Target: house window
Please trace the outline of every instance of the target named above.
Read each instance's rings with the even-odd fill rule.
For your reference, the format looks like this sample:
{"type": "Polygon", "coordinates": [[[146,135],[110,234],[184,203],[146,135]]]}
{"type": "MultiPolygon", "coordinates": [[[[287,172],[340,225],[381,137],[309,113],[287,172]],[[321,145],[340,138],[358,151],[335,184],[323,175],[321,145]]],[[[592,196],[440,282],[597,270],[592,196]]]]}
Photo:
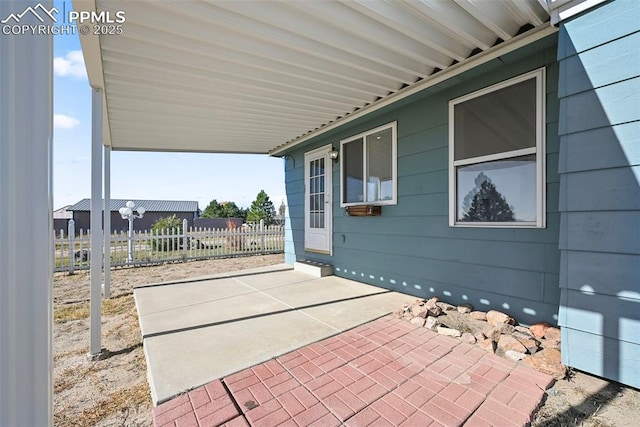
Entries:
{"type": "Polygon", "coordinates": [[[348,206],[362,204],[396,204],[397,182],[396,174],[397,150],[396,121],[392,123],[341,141],[341,206],[348,206]]]}
{"type": "Polygon", "coordinates": [[[544,131],[545,127],[544,100],[544,68],[535,71],[450,101],[449,106],[449,222],[451,226],[530,227],[545,227],[544,131]]]}

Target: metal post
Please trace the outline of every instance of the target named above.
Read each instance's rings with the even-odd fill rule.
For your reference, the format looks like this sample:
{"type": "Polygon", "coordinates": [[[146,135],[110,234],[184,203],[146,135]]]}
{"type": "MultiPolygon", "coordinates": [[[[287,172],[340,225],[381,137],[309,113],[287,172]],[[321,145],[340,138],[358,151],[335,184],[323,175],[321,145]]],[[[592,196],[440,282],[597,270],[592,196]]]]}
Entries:
{"type": "Polygon", "coordinates": [[[69,265],[68,274],[70,275],[74,274],[75,268],[75,222],[72,218],[68,222],[68,247],[69,265]]]}
{"type": "MultiPolygon", "coordinates": [[[[53,113],[52,90],[53,36],[27,33],[18,35],[0,35],[0,146],[0,426],[41,426],[52,425],[53,370],[52,347],[53,313],[52,289],[53,285],[52,156],[52,121],[53,113]]],[[[11,14],[20,14],[35,3],[31,0],[0,1],[0,17],[4,19],[11,14]]],[[[35,18],[25,14],[21,22],[24,26],[41,24],[35,18]]],[[[44,0],[39,3],[49,11],[53,6],[52,0],[44,0]]]]}
{"type": "Polygon", "coordinates": [[[134,256],[133,237],[133,228],[134,216],[132,213],[128,218],[128,252],[127,263],[132,263],[133,261],[134,256]]]}
{"type": "Polygon", "coordinates": [[[110,207],[111,203],[110,194],[110,157],[111,151],[110,147],[104,147],[104,201],[103,218],[104,238],[104,275],[103,294],[104,298],[110,298],[110,286],[111,280],[110,276],[111,264],[111,211],[110,207]]]}
{"type": "Polygon", "coordinates": [[[90,222],[91,226],[90,243],[90,344],[89,358],[98,359],[102,355],[101,338],[101,310],[102,254],[102,211],[103,207],[102,188],[102,90],[93,88],[92,93],[92,131],[91,154],[91,205],[90,222]]]}

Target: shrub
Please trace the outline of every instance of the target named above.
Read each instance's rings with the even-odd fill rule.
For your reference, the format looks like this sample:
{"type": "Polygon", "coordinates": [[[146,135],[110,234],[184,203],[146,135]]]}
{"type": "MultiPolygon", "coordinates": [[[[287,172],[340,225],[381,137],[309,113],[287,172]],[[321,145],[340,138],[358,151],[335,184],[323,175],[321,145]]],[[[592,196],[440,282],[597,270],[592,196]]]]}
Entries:
{"type": "MultiPolygon", "coordinates": [[[[152,233],[154,237],[163,235],[163,230],[165,236],[178,235],[182,234],[182,219],[178,218],[175,214],[168,217],[159,218],[152,226],[152,233]]],[[[154,238],[153,243],[153,249],[165,251],[177,250],[181,248],[181,244],[182,238],[176,237],[174,238],[154,238]]]]}

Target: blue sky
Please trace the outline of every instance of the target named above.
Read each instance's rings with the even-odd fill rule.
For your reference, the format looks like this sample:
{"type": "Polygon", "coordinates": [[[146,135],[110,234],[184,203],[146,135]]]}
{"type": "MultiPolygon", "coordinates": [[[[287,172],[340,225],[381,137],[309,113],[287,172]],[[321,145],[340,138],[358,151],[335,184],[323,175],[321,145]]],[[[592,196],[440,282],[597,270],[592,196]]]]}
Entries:
{"type": "MultiPolygon", "coordinates": [[[[283,160],[262,155],[197,154],[189,153],[128,152],[113,151],[111,157],[111,197],[115,199],[142,199],[197,200],[201,210],[213,199],[236,202],[240,206],[248,207],[261,189],[265,190],[277,208],[285,197],[283,160]]],[[[53,171],[54,209],[73,203],[90,196],[91,95],[77,35],[54,36],[54,166],[53,171]]]]}

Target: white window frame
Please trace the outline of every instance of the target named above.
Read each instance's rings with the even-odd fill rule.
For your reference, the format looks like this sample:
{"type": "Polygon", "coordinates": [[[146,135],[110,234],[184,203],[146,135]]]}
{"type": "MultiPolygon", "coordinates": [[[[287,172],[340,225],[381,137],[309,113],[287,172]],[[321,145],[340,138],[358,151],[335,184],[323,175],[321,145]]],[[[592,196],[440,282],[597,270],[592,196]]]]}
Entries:
{"type": "Polygon", "coordinates": [[[546,95],[546,72],[544,67],[449,101],[449,226],[454,227],[514,228],[546,228],[546,184],[545,151],[546,117],[545,111],[546,95]],[[536,143],[535,147],[464,159],[456,161],[454,155],[455,132],[454,113],[455,106],[466,101],[491,93],[501,89],[531,79],[536,79],[536,143]],[[536,221],[526,222],[462,222],[457,220],[457,190],[456,173],[457,167],[522,156],[536,154],[536,221]]]}
{"type": "Polygon", "coordinates": [[[393,205],[397,204],[397,121],[392,122],[350,137],[340,141],[340,207],[363,205],[393,205]],[[345,166],[343,161],[344,145],[359,139],[363,139],[363,195],[366,199],[367,189],[367,185],[366,176],[368,175],[367,152],[367,148],[366,137],[387,129],[391,129],[392,133],[392,157],[391,161],[392,171],[392,189],[393,195],[391,199],[387,200],[372,201],[352,202],[344,202],[344,196],[345,192],[344,183],[345,166]]]}

